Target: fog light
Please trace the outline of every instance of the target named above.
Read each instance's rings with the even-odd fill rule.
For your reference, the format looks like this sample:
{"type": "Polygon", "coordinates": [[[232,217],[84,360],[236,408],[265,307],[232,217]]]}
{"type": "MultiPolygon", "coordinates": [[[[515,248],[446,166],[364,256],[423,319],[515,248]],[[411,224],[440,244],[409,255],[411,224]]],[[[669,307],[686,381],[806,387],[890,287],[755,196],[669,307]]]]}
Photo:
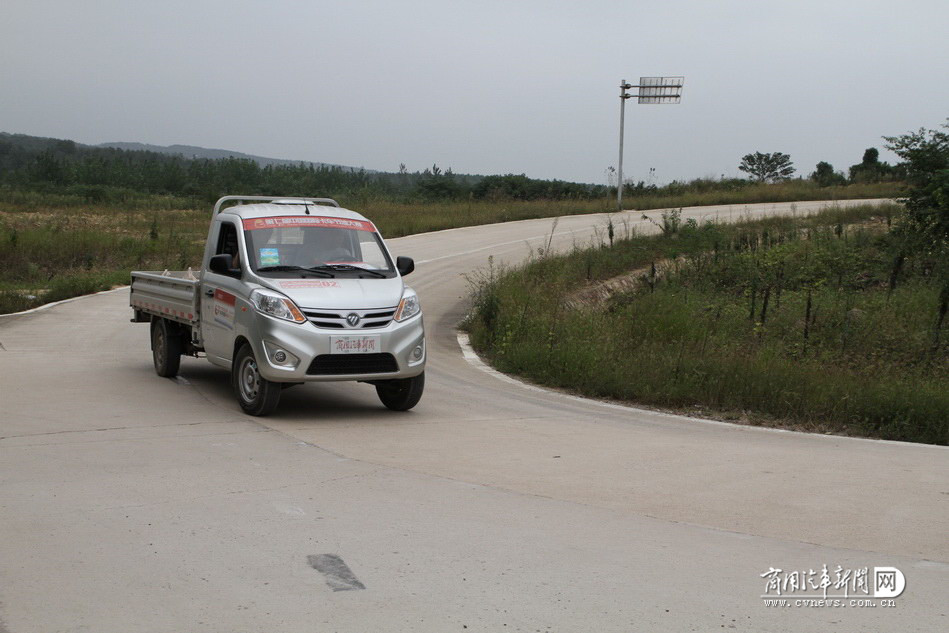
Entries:
{"type": "Polygon", "coordinates": [[[420,344],[413,349],[412,355],[413,359],[417,361],[421,359],[423,354],[423,348],[420,344]]]}
{"type": "Polygon", "coordinates": [[[268,341],[264,341],[264,345],[268,362],[273,368],[286,371],[293,371],[298,366],[300,359],[291,352],[288,351],[276,344],[268,341]]]}

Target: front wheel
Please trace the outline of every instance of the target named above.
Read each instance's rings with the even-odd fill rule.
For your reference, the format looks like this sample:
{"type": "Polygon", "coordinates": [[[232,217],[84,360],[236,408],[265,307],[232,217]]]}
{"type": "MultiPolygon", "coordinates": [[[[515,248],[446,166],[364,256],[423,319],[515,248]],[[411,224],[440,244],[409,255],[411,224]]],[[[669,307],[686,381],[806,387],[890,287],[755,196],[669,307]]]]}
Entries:
{"type": "Polygon", "coordinates": [[[399,411],[406,411],[417,405],[421,398],[424,388],[424,372],[413,378],[388,380],[376,383],[377,394],[382,403],[389,409],[399,411]]]}
{"type": "Polygon", "coordinates": [[[245,343],[240,349],[234,359],[232,366],[232,381],[240,406],[246,413],[256,416],[266,416],[275,410],[278,404],[282,387],[280,383],[269,381],[260,375],[259,368],[251,347],[245,343]]]}

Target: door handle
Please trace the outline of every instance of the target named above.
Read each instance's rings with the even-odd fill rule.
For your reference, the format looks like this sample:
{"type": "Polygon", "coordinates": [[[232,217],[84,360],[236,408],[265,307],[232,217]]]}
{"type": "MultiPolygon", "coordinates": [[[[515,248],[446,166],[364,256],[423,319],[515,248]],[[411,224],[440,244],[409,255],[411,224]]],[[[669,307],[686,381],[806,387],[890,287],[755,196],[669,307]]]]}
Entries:
{"type": "Polygon", "coordinates": [[[205,296],[209,297],[213,297],[214,295],[214,290],[212,289],[206,289],[204,292],[205,296]]]}

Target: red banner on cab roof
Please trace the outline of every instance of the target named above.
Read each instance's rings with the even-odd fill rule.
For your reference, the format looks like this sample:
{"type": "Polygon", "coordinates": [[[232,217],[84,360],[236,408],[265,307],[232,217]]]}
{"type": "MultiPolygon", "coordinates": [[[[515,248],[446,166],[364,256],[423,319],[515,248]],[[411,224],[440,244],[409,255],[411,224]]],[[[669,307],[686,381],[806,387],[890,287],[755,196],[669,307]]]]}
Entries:
{"type": "Polygon", "coordinates": [[[375,228],[372,222],[342,218],[317,216],[298,216],[294,217],[271,217],[248,219],[243,220],[243,230],[252,230],[297,227],[313,227],[336,228],[375,232],[375,228]]]}

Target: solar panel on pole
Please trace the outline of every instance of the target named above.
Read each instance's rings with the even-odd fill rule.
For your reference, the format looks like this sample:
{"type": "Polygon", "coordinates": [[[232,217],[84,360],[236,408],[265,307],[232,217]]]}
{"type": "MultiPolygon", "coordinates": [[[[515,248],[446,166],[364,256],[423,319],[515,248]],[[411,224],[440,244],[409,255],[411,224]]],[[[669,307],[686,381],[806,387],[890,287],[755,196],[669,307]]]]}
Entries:
{"type": "Polygon", "coordinates": [[[643,104],[675,104],[680,103],[684,77],[680,76],[671,76],[669,77],[641,77],[639,85],[638,103],[643,104]]]}
{"type": "Polygon", "coordinates": [[[637,102],[641,104],[677,104],[681,102],[681,95],[684,82],[684,76],[659,76],[655,77],[640,77],[639,85],[631,85],[622,80],[620,97],[621,103],[617,196],[617,209],[622,211],[624,123],[625,113],[625,101],[634,96],[626,91],[631,88],[638,88],[637,102]]]}

